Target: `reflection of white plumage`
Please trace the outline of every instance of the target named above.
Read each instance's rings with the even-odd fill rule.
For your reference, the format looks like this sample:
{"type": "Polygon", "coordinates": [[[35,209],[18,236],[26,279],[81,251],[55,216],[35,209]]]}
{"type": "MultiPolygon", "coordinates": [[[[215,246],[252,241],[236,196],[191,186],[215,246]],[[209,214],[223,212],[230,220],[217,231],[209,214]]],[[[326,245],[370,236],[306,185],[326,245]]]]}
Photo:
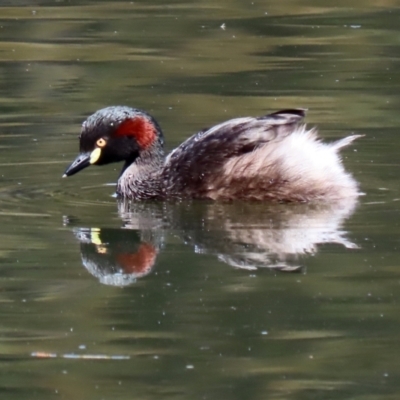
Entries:
{"type": "Polygon", "coordinates": [[[225,241],[231,243],[230,251],[220,252],[216,249],[219,259],[234,267],[249,269],[255,269],[261,267],[277,268],[283,270],[290,270],[298,266],[300,256],[317,254],[319,244],[338,244],[350,249],[359,247],[347,239],[341,227],[345,219],[351,215],[356,205],[356,201],[353,197],[344,200],[326,205],[289,207],[277,209],[278,213],[270,210],[264,214],[264,219],[261,215],[251,217],[249,210],[240,219],[233,214],[225,215],[224,220],[217,218],[218,223],[225,234],[225,241]],[[266,221],[270,222],[270,226],[266,226],[266,221]]]}
{"type": "Polygon", "coordinates": [[[342,245],[351,250],[358,247],[346,238],[346,232],[341,229],[343,223],[353,212],[357,203],[357,198],[349,197],[329,204],[278,205],[266,207],[262,204],[236,203],[226,204],[222,203],[202,204],[141,204],[124,201],[119,202],[120,215],[130,229],[152,230],[159,232],[164,230],[165,234],[170,230],[187,244],[192,245],[195,252],[202,254],[214,254],[222,261],[237,268],[254,269],[261,267],[274,268],[285,270],[296,269],[299,265],[299,257],[317,253],[319,244],[333,243],[342,245]]]}

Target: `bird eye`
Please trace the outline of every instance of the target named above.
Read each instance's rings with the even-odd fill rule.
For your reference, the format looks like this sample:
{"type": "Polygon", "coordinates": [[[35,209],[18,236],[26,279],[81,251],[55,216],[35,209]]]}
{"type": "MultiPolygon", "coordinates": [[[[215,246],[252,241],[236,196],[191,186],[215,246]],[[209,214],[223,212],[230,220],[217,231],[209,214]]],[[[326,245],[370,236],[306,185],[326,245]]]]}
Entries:
{"type": "Polygon", "coordinates": [[[103,138],[101,138],[96,141],[96,145],[101,148],[103,148],[106,144],[106,140],[103,138]]]}

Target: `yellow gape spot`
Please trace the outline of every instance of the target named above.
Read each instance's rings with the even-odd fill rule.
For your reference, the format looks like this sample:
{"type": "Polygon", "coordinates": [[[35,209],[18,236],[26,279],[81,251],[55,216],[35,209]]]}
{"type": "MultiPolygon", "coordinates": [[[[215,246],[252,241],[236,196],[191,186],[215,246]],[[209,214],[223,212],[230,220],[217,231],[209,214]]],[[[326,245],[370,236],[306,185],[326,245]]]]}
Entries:
{"type": "Polygon", "coordinates": [[[90,164],[93,164],[97,162],[100,157],[101,153],[101,149],[99,148],[97,148],[93,150],[90,156],[90,164]]]}
{"type": "Polygon", "coordinates": [[[91,236],[91,242],[96,245],[101,245],[103,244],[100,238],[100,231],[102,231],[98,228],[91,228],[90,232],[91,236]]]}

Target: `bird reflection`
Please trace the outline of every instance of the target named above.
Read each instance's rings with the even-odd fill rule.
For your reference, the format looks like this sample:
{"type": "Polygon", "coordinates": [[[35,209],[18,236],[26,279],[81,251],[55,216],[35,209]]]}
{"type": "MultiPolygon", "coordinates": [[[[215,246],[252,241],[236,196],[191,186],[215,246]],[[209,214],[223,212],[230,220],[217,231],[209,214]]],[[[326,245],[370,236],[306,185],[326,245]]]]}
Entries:
{"type": "Polygon", "coordinates": [[[150,238],[146,241],[141,239],[137,231],[131,230],[88,228],[75,228],[74,233],[81,245],[81,252],[82,262],[84,266],[91,274],[99,279],[100,283],[116,286],[125,286],[150,273],[155,263],[159,248],[155,237],[150,238]]]}
{"type": "Polygon", "coordinates": [[[338,244],[350,249],[358,248],[346,237],[346,233],[342,228],[344,222],[354,211],[357,204],[356,199],[352,198],[329,204],[279,205],[268,205],[256,203],[210,203],[198,202],[176,203],[137,203],[121,200],[118,204],[119,214],[123,222],[123,229],[95,228],[75,228],[74,232],[81,245],[82,262],[86,269],[104,284],[120,286],[128,285],[149,274],[154,267],[158,253],[163,249],[169,237],[176,237],[185,244],[192,247],[194,253],[215,255],[220,261],[239,269],[251,270],[266,268],[284,271],[301,271],[304,256],[316,254],[318,250],[318,245],[329,243],[338,244]]]}

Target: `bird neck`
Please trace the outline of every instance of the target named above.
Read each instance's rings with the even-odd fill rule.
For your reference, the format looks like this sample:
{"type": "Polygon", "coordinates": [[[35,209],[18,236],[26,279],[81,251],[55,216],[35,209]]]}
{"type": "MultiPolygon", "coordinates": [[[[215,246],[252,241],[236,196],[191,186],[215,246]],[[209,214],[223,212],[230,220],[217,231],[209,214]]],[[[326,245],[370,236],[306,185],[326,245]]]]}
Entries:
{"type": "Polygon", "coordinates": [[[157,151],[150,149],[141,152],[140,156],[133,160],[127,160],[125,163],[118,180],[117,189],[117,194],[121,196],[139,200],[142,200],[162,197],[162,188],[161,175],[165,158],[163,149],[157,149],[157,151]]]}

